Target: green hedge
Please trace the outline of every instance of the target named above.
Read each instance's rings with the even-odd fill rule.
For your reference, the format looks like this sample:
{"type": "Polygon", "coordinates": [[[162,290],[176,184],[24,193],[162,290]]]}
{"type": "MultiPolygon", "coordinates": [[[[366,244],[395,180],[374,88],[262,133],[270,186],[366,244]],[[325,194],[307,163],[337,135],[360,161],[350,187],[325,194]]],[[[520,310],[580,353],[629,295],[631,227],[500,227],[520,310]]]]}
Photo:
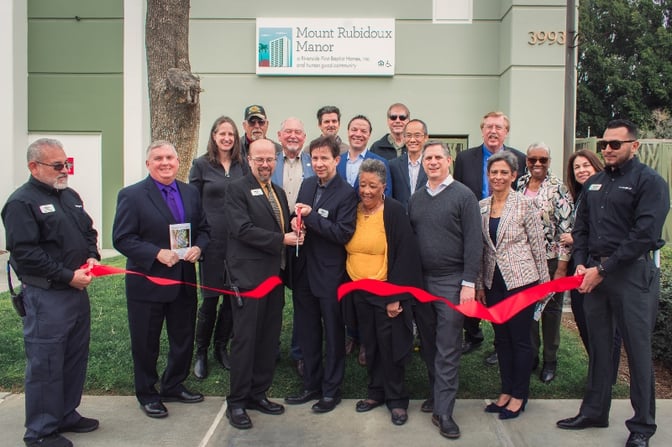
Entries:
{"type": "Polygon", "coordinates": [[[672,248],[666,246],[661,252],[661,293],[656,324],[653,335],[652,348],[654,358],[663,362],[666,367],[672,369],[672,248]]]}

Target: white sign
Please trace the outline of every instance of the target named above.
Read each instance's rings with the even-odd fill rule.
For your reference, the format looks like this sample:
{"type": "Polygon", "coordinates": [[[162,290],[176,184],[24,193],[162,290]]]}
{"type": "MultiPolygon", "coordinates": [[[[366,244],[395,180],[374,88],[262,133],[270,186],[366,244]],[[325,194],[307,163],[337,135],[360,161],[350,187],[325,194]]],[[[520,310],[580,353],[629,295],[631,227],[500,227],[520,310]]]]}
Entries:
{"type": "Polygon", "coordinates": [[[393,76],[395,61],[395,19],[271,18],[257,18],[256,23],[257,46],[256,73],[260,75],[366,76],[393,76]]]}

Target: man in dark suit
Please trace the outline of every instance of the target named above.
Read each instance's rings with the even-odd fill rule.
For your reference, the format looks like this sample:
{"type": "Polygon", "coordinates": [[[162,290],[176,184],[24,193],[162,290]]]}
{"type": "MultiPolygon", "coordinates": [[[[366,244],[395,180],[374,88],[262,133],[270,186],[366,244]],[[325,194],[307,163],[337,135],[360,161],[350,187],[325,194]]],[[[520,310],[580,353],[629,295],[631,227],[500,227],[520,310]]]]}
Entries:
{"type": "Polygon", "coordinates": [[[344,246],[354,234],[357,202],[355,191],[336,172],[340,149],[333,136],[324,136],[311,142],[310,152],[313,169],[317,175],[303,180],[297,201],[297,209],[301,214],[306,233],[306,242],[300,250],[293,270],[294,310],[297,314],[296,321],[300,322],[298,329],[298,341],[304,356],[303,390],[301,394],[285,398],[287,404],[300,404],[313,400],[320,399],[312,406],[313,412],[322,413],[332,411],[341,399],[340,387],[344,376],[345,365],[344,324],[336,292],[339,285],[344,281],[346,252],[344,246]],[[324,360],[323,364],[323,332],[326,339],[324,360]]]}
{"type": "Polygon", "coordinates": [[[427,176],[422,165],[421,155],[424,144],[428,138],[428,133],[426,124],[422,120],[415,119],[408,122],[404,131],[405,146],[408,151],[395,159],[390,161],[389,165],[390,175],[392,179],[392,196],[406,207],[411,196],[415,191],[424,187],[427,181],[427,176]]]}
{"type": "Polygon", "coordinates": [[[348,151],[337,161],[337,173],[353,187],[356,192],[359,188],[359,184],[358,180],[359,168],[363,160],[372,158],[382,161],[385,165],[387,173],[387,179],[384,194],[392,196],[392,181],[389,172],[388,160],[366,149],[371,135],[372,127],[368,118],[362,115],[357,115],[350,120],[347,130],[350,147],[348,151]]]}
{"type": "MultiPolygon", "coordinates": [[[[522,167],[526,165],[526,159],[525,154],[513,148],[504,145],[510,129],[510,120],[503,112],[488,112],[482,119],[480,124],[483,140],[483,144],[458,153],[454,164],[454,179],[466,185],[474,194],[478,200],[490,196],[486,170],[488,157],[501,150],[506,150],[512,152],[518,160],[518,166],[522,167]]],[[[463,353],[467,354],[480,347],[484,339],[480,324],[480,319],[465,316],[464,323],[464,338],[463,353]]],[[[486,365],[497,365],[496,352],[486,357],[486,365]]],[[[524,174],[523,169],[519,169],[518,178],[524,174]]]]}
{"type": "MultiPolygon", "coordinates": [[[[270,276],[283,276],[288,265],[286,246],[295,246],[303,243],[303,236],[289,230],[289,210],[284,190],[270,181],[275,168],[276,154],[273,142],[266,139],[252,141],[248,157],[251,172],[244,177],[232,182],[227,191],[225,205],[229,213],[227,224],[227,263],[232,285],[242,290],[252,290],[270,276]]],[[[277,287],[266,296],[260,299],[237,298],[233,300],[233,338],[231,344],[231,356],[230,391],[227,397],[227,408],[226,415],[231,425],[239,429],[248,429],[253,426],[245,408],[269,414],[278,415],[284,412],[284,406],[268,400],[266,394],[271,385],[276,363],[276,355],[282,323],[282,311],[284,304],[284,287],[277,287]]]]}
{"type": "MultiPolygon", "coordinates": [[[[127,257],[127,269],[143,274],[191,283],[196,283],[195,265],[208,243],[210,229],[203,211],[198,190],[193,186],[176,180],[179,164],[176,148],[168,141],[157,141],[150,144],[146,153],[146,164],[149,174],[147,178],[119,191],[113,229],[113,244],[118,251],[127,257]],[[184,244],[176,244],[177,236],[183,236],[184,244]]],[[[168,416],[168,411],[162,402],[196,403],[203,400],[203,394],[190,392],[182,385],[189,373],[193,349],[197,298],[196,288],[184,285],[160,286],[139,275],[127,274],[125,279],[136,397],[147,416],[156,418],[168,416]],[[168,333],[169,347],[167,365],[160,379],[160,395],[155,386],[159,378],[156,368],[162,327],[165,319],[168,333]]]]}

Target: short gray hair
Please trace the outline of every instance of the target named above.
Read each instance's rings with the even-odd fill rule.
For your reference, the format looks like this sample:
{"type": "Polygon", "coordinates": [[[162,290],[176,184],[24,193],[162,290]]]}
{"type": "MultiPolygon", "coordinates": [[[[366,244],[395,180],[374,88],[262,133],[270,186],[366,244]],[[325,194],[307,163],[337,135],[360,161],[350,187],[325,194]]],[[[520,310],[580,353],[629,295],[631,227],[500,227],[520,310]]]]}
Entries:
{"type": "Polygon", "coordinates": [[[164,146],[169,146],[176,155],[178,155],[177,151],[174,145],[170,142],[166,140],[156,140],[152,142],[151,142],[147,148],[146,151],[146,158],[148,161],[150,153],[153,149],[164,146]]]}
{"type": "Polygon", "coordinates": [[[377,175],[382,184],[386,186],[386,180],[387,172],[385,164],[381,161],[376,159],[366,159],[360,164],[359,174],[366,173],[371,173],[377,175]]]}
{"type": "Polygon", "coordinates": [[[29,145],[27,151],[27,162],[36,161],[43,157],[44,148],[48,147],[57,148],[62,150],[64,149],[63,145],[59,140],[51,138],[40,138],[29,145]]]}
{"type": "Polygon", "coordinates": [[[551,157],[551,152],[550,148],[546,143],[542,142],[534,142],[528,146],[526,154],[529,154],[530,151],[534,149],[541,149],[545,150],[549,158],[551,157]]]}
{"type": "Polygon", "coordinates": [[[489,171],[492,164],[498,161],[503,161],[507,163],[512,172],[518,172],[518,161],[515,155],[509,151],[505,150],[500,150],[488,158],[487,165],[487,171],[489,171]]]}
{"type": "Polygon", "coordinates": [[[446,144],[446,143],[440,140],[432,139],[431,139],[426,142],[423,146],[422,154],[424,159],[424,154],[426,149],[430,146],[434,146],[436,145],[441,146],[442,149],[444,154],[447,158],[450,158],[451,156],[450,150],[446,144]]]}

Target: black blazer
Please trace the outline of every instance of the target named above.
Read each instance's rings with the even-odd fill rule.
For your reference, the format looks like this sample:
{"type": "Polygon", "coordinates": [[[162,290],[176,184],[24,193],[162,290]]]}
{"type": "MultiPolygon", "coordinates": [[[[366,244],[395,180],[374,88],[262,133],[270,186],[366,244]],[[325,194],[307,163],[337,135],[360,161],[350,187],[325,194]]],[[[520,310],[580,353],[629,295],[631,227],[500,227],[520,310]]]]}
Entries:
{"type": "Polygon", "coordinates": [[[287,257],[287,248],[283,243],[285,233],[290,232],[290,217],[286,195],[283,189],[276,184],[272,184],[284,217],[284,228],[279,227],[266,194],[255,177],[251,173],[230,183],[225,200],[225,205],[229,213],[226,223],[228,235],[227,240],[227,262],[232,284],[236,285],[241,289],[249,290],[255,288],[268,277],[280,274],[281,257],[287,257]]]}
{"type": "MultiPolygon", "coordinates": [[[[295,261],[293,276],[295,281],[301,277],[308,278],[312,294],[317,297],[334,297],[338,286],[344,281],[346,252],[344,246],[351,238],[355,230],[357,199],[355,191],[338,173],[328,184],[318,202],[312,206],[312,212],[303,218],[306,229],[304,244],[299,251],[299,257],[295,261]]],[[[313,200],[318,186],[318,176],[304,179],[297,197],[297,203],[313,204],[313,200]]]]}
{"type": "MultiPolygon", "coordinates": [[[[408,202],[412,194],[410,188],[410,184],[408,164],[408,154],[404,153],[399,157],[389,162],[390,175],[392,179],[392,197],[398,201],[407,208],[408,202]]],[[[423,188],[427,182],[427,177],[420,158],[420,167],[416,184],[413,192],[423,188]]]]}
{"type": "MultiPolygon", "coordinates": [[[[161,192],[149,175],[146,179],[124,188],[118,193],[116,213],[113,226],[113,246],[122,254],[127,257],[127,269],[153,276],[157,276],[192,283],[197,283],[194,263],[182,261],[170,268],[156,260],[159,249],[170,249],[169,225],[177,223],[166,203],[161,192]]],[[[198,190],[194,186],[176,181],[184,206],[185,223],[191,223],[191,243],[204,251],[208,244],[210,228],[203,210],[198,190]]],[[[177,299],[182,286],[159,286],[140,276],[129,274],[126,278],[126,299],[139,301],[170,302],[177,299]]],[[[186,290],[195,297],[196,289],[189,286],[186,290]]]]}
{"type": "MultiPolygon", "coordinates": [[[[475,195],[478,200],[483,199],[482,194],[483,172],[483,161],[482,144],[459,153],[456,157],[454,164],[453,177],[458,181],[467,186],[475,195]]],[[[518,158],[518,175],[516,181],[511,185],[514,189],[517,181],[525,172],[526,166],[526,156],[521,152],[505,145],[503,149],[511,152],[518,158]]]]}

